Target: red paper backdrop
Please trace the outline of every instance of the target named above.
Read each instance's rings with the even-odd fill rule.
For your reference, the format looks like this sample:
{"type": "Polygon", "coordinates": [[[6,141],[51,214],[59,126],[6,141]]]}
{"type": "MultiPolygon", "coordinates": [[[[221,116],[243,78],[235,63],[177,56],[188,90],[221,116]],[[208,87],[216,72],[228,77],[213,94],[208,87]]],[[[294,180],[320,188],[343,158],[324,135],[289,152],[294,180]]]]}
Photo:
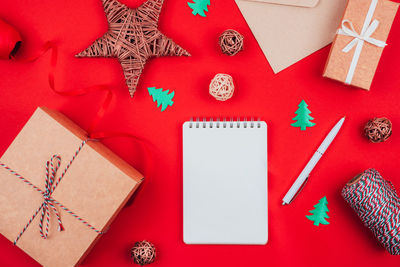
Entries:
{"type": "MultiPolygon", "coordinates": [[[[160,29],[191,53],[192,57],[159,58],[150,61],[144,70],[135,98],[130,99],[121,68],[116,59],[78,59],[73,57],[107,30],[107,23],[100,0],[61,0],[57,1],[1,0],[0,17],[19,28],[24,40],[20,56],[28,56],[41,47],[45,41],[56,40],[59,46],[59,62],[56,72],[56,86],[65,90],[103,83],[113,84],[116,97],[99,130],[124,130],[147,139],[158,148],[151,156],[144,154],[141,146],[129,139],[108,140],[103,142],[128,162],[145,173],[147,179],[131,205],[123,210],[83,263],[86,266],[130,266],[129,250],[135,241],[146,239],[152,241],[158,249],[157,259],[153,266],[355,266],[397,265],[400,259],[388,254],[362,224],[340,196],[342,186],[356,174],[373,166],[400,188],[399,159],[400,135],[399,130],[400,120],[398,63],[400,59],[400,20],[396,18],[370,92],[346,86],[321,77],[329,50],[329,46],[276,75],[272,71],[234,1],[213,1],[206,18],[192,15],[185,0],[166,0],[160,18],[160,29]],[[266,246],[185,245],[182,240],[182,123],[192,117],[246,117],[265,119],[269,126],[269,175],[268,179],[269,203],[269,240],[266,246]],[[312,174],[308,183],[292,205],[281,207],[281,199],[323,138],[340,117],[345,115],[347,119],[340,133],[312,174]],[[395,133],[386,143],[372,144],[362,136],[362,129],[365,122],[373,116],[386,116],[392,120],[395,133]],[[208,84],[212,77],[219,72],[232,74],[237,88],[232,99],[226,102],[218,102],[208,95],[208,84]],[[218,35],[227,28],[236,29],[245,36],[244,51],[233,57],[222,55],[217,44],[218,35]],[[315,119],[316,126],[304,132],[290,126],[300,99],[305,99],[315,119]],[[316,227],[304,217],[324,194],[329,202],[330,225],[316,227]],[[174,105],[161,114],[145,88],[154,86],[175,91],[174,105]]],[[[4,152],[36,108],[41,105],[60,110],[84,128],[88,127],[105,93],[101,93],[78,97],[63,97],[55,94],[49,89],[47,78],[50,57],[48,53],[32,64],[0,60],[0,153],[4,152]]],[[[36,262],[1,236],[0,241],[0,266],[37,266],[36,262]]],[[[133,8],[140,5],[143,0],[127,0],[122,1],[133,8]]]]}

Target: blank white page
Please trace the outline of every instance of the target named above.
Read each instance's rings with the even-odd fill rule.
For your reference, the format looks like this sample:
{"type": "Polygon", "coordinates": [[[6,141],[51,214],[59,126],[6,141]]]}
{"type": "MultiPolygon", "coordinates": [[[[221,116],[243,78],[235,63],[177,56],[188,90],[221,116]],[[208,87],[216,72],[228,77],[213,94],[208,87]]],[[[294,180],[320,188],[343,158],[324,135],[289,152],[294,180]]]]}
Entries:
{"type": "Polygon", "coordinates": [[[185,244],[266,244],[268,239],[267,196],[267,124],[263,122],[194,122],[183,123],[183,235],[185,244]]]}

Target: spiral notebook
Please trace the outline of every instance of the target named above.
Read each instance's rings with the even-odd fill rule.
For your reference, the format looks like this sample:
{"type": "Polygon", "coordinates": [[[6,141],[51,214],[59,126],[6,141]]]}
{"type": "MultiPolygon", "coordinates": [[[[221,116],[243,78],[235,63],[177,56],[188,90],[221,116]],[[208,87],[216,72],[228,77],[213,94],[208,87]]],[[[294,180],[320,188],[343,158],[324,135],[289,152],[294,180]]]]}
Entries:
{"type": "Polygon", "coordinates": [[[186,244],[266,244],[268,239],[267,196],[267,123],[260,121],[188,121],[183,124],[183,239],[186,244]]]}

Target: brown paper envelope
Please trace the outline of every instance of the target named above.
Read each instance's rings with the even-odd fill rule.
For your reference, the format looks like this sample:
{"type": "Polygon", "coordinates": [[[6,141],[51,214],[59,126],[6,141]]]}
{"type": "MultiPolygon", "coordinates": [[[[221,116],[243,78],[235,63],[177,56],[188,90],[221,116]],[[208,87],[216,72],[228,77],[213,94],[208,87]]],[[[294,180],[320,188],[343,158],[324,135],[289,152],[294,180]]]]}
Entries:
{"type": "Polygon", "coordinates": [[[312,7],[313,1],[307,0],[235,0],[241,12],[254,35],[273,70],[276,73],[288,67],[332,42],[344,11],[347,0],[319,0],[314,8],[312,7]],[[298,6],[294,6],[295,2],[299,2],[298,6]]]}
{"type": "MultiPolygon", "coordinates": [[[[142,180],[142,175],[99,142],[90,141],[83,148],[52,195],[52,197],[81,217],[100,231],[107,230],[108,226],[142,180]]],[[[82,142],[85,138],[85,132],[61,114],[44,108],[39,108],[30,119],[2,157],[1,161],[43,190],[45,181],[45,163],[54,154],[59,154],[62,158],[61,165],[57,173],[57,178],[61,174],[82,142]]],[[[39,227],[40,212],[22,236],[17,245],[43,266],[72,266],[80,262],[100,236],[71,215],[60,208],[56,205],[61,217],[65,231],[57,232],[58,225],[55,214],[51,211],[51,222],[48,240],[40,238],[39,227]]],[[[26,223],[43,201],[41,194],[30,187],[1,167],[0,172],[0,233],[11,241],[15,239],[26,223]]]]}
{"type": "Polygon", "coordinates": [[[318,3],[321,0],[251,0],[251,1],[267,3],[271,3],[275,4],[286,5],[302,7],[315,7],[318,3]]]}

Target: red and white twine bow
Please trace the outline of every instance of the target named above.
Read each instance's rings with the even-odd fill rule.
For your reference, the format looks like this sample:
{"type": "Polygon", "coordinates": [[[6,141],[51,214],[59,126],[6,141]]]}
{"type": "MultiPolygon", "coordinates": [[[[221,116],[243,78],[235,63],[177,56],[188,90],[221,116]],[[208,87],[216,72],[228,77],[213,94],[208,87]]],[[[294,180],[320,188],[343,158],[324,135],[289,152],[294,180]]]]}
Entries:
{"type": "Polygon", "coordinates": [[[39,225],[41,237],[47,239],[50,223],[50,214],[52,209],[57,218],[59,226],[58,231],[64,231],[60,215],[55,205],[59,206],[61,208],[84,224],[92,230],[99,234],[103,233],[73,212],[61,203],[51,197],[51,195],[54,191],[81,150],[88,140],[84,140],[81,144],[58,179],[56,179],[56,174],[61,162],[61,157],[57,155],[53,155],[51,159],[46,164],[46,168],[45,189],[44,191],[19,174],[0,161],[0,166],[2,166],[12,174],[37,191],[42,194],[44,199],[41,205],[30,218],[28,222],[24,227],[15,240],[14,246],[27,229],[38,213],[42,211],[39,225]],[[46,224],[44,228],[43,224],[44,220],[46,224]]]}
{"type": "Polygon", "coordinates": [[[58,182],[54,185],[56,173],[60,165],[61,161],[61,157],[57,155],[53,155],[51,159],[46,163],[45,191],[42,193],[44,200],[42,204],[42,212],[39,225],[40,229],[40,233],[43,238],[46,239],[48,235],[48,231],[50,222],[50,213],[52,208],[57,218],[59,226],[58,231],[63,231],[64,229],[62,225],[61,217],[60,217],[59,213],[54,204],[54,199],[52,199],[51,195],[58,184],[58,182]],[[46,223],[45,231],[43,231],[43,224],[44,220],[46,223]]]}

